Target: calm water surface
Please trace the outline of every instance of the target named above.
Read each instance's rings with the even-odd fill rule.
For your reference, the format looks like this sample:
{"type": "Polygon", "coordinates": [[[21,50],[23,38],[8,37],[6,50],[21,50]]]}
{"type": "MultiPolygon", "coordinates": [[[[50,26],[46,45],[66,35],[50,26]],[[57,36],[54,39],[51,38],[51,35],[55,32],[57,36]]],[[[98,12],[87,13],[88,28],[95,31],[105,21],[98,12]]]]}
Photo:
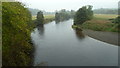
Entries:
{"type": "Polygon", "coordinates": [[[55,66],[117,66],[118,64],[118,46],[116,46],[106,43],[96,40],[83,34],[82,32],[78,31],[72,29],[71,25],[73,24],[73,20],[72,19],[67,21],[57,23],[54,21],[41,27],[35,28],[33,32],[31,33],[31,37],[35,47],[34,60],[34,65],[36,66],[40,65],[55,66]]]}

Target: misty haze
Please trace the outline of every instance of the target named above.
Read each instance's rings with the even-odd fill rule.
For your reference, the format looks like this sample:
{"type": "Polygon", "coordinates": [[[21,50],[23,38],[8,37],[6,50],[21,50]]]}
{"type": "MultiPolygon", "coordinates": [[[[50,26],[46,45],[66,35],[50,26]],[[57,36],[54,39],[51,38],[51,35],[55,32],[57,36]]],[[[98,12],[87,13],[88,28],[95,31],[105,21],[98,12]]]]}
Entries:
{"type": "Polygon", "coordinates": [[[86,0],[38,0],[40,1],[34,0],[19,0],[12,2],[9,1],[11,0],[6,0],[9,2],[1,2],[0,4],[2,12],[2,21],[1,19],[2,28],[0,28],[2,34],[1,38],[2,40],[2,44],[1,51],[0,51],[2,55],[1,57],[2,61],[0,61],[1,62],[3,67],[8,66],[34,66],[32,67],[41,66],[107,66],[113,66],[113,68],[117,67],[118,65],[118,52],[120,44],[118,37],[120,34],[120,14],[119,16],[120,10],[120,1],[118,0],[86,0]]]}

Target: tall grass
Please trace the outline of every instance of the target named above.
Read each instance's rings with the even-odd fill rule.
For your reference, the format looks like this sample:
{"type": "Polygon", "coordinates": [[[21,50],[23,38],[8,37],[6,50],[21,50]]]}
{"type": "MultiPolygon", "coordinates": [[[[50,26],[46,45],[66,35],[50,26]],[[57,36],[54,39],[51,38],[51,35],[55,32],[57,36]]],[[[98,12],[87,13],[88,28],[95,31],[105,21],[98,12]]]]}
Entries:
{"type": "Polygon", "coordinates": [[[113,23],[110,21],[108,20],[111,19],[118,17],[116,16],[118,15],[114,15],[102,14],[95,14],[93,19],[82,24],[83,25],[78,25],[81,27],[85,29],[89,29],[97,31],[105,31],[116,32],[120,32],[120,30],[117,28],[118,24],[114,23],[113,23]]]}

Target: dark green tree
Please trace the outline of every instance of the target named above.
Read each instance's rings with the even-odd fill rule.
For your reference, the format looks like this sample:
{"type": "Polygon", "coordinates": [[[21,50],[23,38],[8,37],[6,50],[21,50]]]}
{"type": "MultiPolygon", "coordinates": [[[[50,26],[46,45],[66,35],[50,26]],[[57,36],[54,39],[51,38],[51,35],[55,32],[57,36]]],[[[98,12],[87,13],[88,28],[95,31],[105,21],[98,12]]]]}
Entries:
{"type": "Polygon", "coordinates": [[[72,9],[72,11],[68,11],[68,10],[63,9],[58,12],[56,12],[55,16],[55,20],[58,21],[62,21],[67,20],[71,18],[73,18],[73,17],[75,13],[72,9]]]}
{"type": "Polygon", "coordinates": [[[120,16],[119,16],[115,19],[115,23],[120,23],[120,16]]]}
{"type": "Polygon", "coordinates": [[[57,11],[55,14],[55,21],[59,22],[60,20],[60,15],[57,11]]]}
{"type": "Polygon", "coordinates": [[[88,5],[87,8],[88,6],[87,13],[88,20],[91,20],[93,17],[93,13],[92,8],[93,6],[88,5]]]}
{"type": "Polygon", "coordinates": [[[89,6],[84,6],[77,11],[74,18],[74,22],[75,26],[77,24],[82,24],[87,21],[92,19],[93,15],[92,6],[88,5],[89,6]]]}
{"type": "Polygon", "coordinates": [[[40,10],[37,14],[37,24],[39,24],[37,25],[44,24],[44,18],[42,10],[41,12],[40,10]]]}

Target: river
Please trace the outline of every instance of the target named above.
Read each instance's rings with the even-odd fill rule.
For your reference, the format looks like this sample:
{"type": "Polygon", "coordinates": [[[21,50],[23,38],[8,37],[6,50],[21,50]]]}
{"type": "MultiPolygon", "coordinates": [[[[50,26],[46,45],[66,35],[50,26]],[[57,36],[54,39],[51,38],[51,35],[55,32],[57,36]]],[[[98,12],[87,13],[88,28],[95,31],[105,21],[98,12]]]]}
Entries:
{"type": "Polygon", "coordinates": [[[92,38],[88,36],[83,34],[82,32],[72,29],[71,25],[73,24],[73,20],[71,19],[69,20],[57,23],[54,21],[44,25],[44,26],[33,29],[35,30],[31,33],[31,37],[35,48],[34,57],[34,66],[38,66],[40,65],[45,66],[43,65],[52,66],[118,66],[118,46],[117,46],[103,42],[100,41],[92,38]]]}

